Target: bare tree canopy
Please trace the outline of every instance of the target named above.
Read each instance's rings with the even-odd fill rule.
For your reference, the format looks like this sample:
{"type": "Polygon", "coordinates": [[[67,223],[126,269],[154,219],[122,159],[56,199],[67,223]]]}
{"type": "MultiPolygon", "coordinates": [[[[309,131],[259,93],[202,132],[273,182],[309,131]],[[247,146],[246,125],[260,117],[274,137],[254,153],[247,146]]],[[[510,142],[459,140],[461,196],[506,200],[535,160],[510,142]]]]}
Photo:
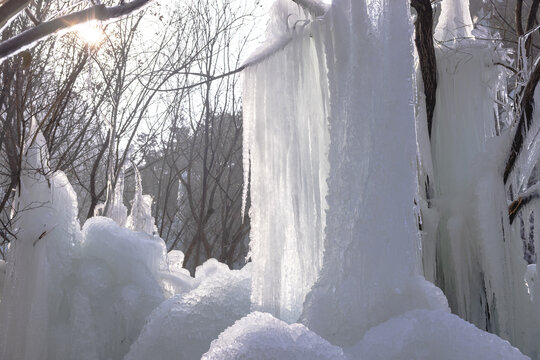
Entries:
{"type": "MultiPolygon", "coordinates": [[[[95,5],[83,10],[60,16],[45,22],[37,22],[34,27],[20,33],[0,42],[0,59],[13,55],[34,43],[47,37],[59,31],[93,20],[106,21],[128,15],[142,8],[154,0],[135,0],[126,3],[122,0],[120,4],[116,6],[106,6],[102,4],[95,5]]],[[[29,0],[5,0],[0,7],[0,27],[3,27],[21,11],[27,8],[30,2],[29,0]]]]}

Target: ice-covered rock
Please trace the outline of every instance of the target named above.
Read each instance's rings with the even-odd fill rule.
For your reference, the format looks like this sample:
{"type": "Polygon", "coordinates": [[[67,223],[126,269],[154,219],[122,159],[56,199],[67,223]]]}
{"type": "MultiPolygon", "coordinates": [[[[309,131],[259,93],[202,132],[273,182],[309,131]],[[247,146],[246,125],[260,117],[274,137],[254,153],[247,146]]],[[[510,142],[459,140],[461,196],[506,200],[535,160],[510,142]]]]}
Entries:
{"type": "Polygon", "coordinates": [[[251,305],[250,297],[251,293],[251,264],[246,265],[242,270],[230,270],[216,264],[215,260],[200,267],[198,273],[208,275],[203,277],[199,286],[188,293],[170,298],[153,311],[139,337],[132,346],[125,360],[140,360],[197,359],[208,350],[212,340],[216,339],[220,333],[236,321],[249,313],[251,305]],[[217,270],[210,275],[209,269],[217,270]]]}
{"type": "Polygon", "coordinates": [[[323,359],[332,360],[345,359],[342,349],[332,345],[319,336],[300,324],[289,325],[267,313],[254,312],[240,320],[220,334],[218,339],[214,340],[208,352],[202,356],[202,360],[280,360],[284,359],[307,360],[323,359]]]}
{"type": "Polygon", "coordinates": [[[494,335],[481,330],[456,316],[442,311],[414,310],[394,318],[369,330],[359,344],[344,350],[351,360],[361,359],[380,360],[429,360],[433,359],[444,360],[496,360],[529,359],[508,342],[494,335]]]}

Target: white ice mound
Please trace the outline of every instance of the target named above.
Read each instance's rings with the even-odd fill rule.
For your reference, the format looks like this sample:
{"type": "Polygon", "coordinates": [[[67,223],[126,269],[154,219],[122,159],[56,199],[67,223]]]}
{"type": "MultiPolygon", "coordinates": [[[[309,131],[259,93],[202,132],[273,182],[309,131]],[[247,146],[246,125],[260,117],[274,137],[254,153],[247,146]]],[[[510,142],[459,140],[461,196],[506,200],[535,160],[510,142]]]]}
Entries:
{"type": "Polygon", "coordinates": [[[150,316],[138,339],[132,346],[125,360],[166,360],[199,359],[209,348],[212,340],[216,339],[220,333],[236,321],[250,312],[251,280],[251,264],[246,265],[242,270],[230,270],[226,267],[219,266],[216,260],[209,261],[197,269],[197,274],[201,281],[200,286],[186,294],[173,297],[161,304],[150,316]]]}
{"type": "MultiPolygon", "coordinates": [[[[335,287],[336,291],[344,291],[339,286],[356,286],[355,290],[347,289],[351,298],[336,298],[332,296],[332,289],[326,288],[315,289],[320,294],[314,294],[318,297],[318,301],[313,301],[313,297],[308,297],[305,304],[309,309],[310,317],[304,318],[302,322],[311,329],[317,329],[317,333],[334,344],[342,346],[356,343],[353,339],[358,336],[359,328],[350,323],[334,321],[337,319],[345,319],[352,316],[357,316],[359,309],[351,306],[354,302],[354,296],[359,296],[364,290],[358,283],[347,282],[335,287]],[[321,293],[326,290],[328,294],[321,293]]],[[[373,322],[377,325],[399,315],[415,309],[426,309],[450,312],[446,298],[441,290],[421,276],[412,276],[400,285],[387,290],[384,296],[384,307],[372,307],[369,312],[369,319],[363,320],[373,322]],[[372,319],[382,319],[378,323],[372,319]]],[[[358,303],[358,308],[366,305],[358,303]]]]}
{"type": "Polygon", "coordinates": [[[258,360],[274,360],[291,359],[302,360],[323,359],[334,360],[345,359],[342,349],[332,345],[300,323],[289,325],[267,313],[254,312],[240,320],[220,334],[219,338],[213,341],[209,351],[201,359],[208,360],[245,360],[249,359],[258,360]]]}
{"type": "Polygon", "coordinates": [[[443,311],[413,310],[369,330],[359,344],[344,350],[350,359],[391,360],[407,360],[411,359],[420,360],[458,360],[497,360],[528,359],[508,342],[492,334],[485,332],[456,316],[443,311]]]}
{"type": "Polygon", "coordinates": [[[136,233],[119,226],[111,218],[95,217],[88,220],[83,227],[83,242],[75,255],[73,275],[64,286],[70,291],[66,303],[68,307],[70,331],[66,335],[72,339],[68,343],[71,350],[66,352],[65,359],[121,359],[128,351],[131,344],[138,337],[147,317],[165,298],[160,282],[160,275],[166,260],[164,242],[160,239],[141,232],[136,233]]]}

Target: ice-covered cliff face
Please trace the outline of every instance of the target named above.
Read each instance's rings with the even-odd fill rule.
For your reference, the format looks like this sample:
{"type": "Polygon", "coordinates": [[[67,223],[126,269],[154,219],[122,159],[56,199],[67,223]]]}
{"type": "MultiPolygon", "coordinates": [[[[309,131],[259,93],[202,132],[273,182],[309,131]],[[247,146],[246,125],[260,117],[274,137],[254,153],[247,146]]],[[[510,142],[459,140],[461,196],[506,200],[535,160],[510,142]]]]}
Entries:
{"type": "MultiPolygon", "coordinates": [[[[302,320],[313,330],[336,344],[354,344],[367,329],[405,311],[419,307],[445,308],[435,294],[417,282],[420,266],[419,246],[413,208],[416,189],[416,150],[412,75],[413,54],[409,4],[405,1],[335,1],[325,17],[311,22],[298,20],[297,16],[282,16],[281,28],[289,28],[284,38],[291,43],[267,60],[248,70],[244,92],[246,158],[250,158],[251,174],[252,256],[254,264],[252,300],[257,309],[271,312],[287,320],[294,320],[303,307],[302,320]],[[304,304],[304,296],[315,279],[320,265],[323,234],[325,238],[324,259],[320,276],[304,304]]],[[[280,2],[278,9],[283,14],[299,14],[280,2]]]]}

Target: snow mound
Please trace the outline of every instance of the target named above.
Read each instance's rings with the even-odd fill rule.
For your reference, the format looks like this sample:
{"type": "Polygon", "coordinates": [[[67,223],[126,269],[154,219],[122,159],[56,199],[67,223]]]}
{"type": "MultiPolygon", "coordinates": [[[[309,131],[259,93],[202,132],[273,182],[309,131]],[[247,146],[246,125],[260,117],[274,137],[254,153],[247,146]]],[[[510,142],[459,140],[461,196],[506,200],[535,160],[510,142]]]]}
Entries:
{"type": "Polygon", "coordinates": [[[211,341],[217,338],[220,333],[236,321],[250,312],[251,280],[251,264],[246,265],[242,270],[231,270],[214,260],[209,260],[197,269],[197,274],[201,281],[200,285],[195,289],[183,295],[177,295],[164,302],[152,312],[138,339],[132,346],[125,360],[198,359],[209,348],[211,341]]]}
{"type": "Polygon", "coordinates": [[[413,310],[369,330],[359,344],[345,349],[345,353],[352,359],[389,360],[406,360],[410,359],[423,360],[452,360],[456,359],[465,360],[528,359],[508,342],[492,334],[483,331],[454,315],[441,311],[413,310]]]}
{"type": "Polygon", "coordinates": [[[207,360],[216,359],[223,360],[232,359],[236,360],[245,359],[270,360],[293,359],[301,360],[324,359],[334,360],[345,359],[342,349],[332,345],[301,324],[288,324],[275,318],[268,313],[254,312],[235,323],[221,334],[218,339],[213,341],[209,351],[201,358],[207,360]]]}

